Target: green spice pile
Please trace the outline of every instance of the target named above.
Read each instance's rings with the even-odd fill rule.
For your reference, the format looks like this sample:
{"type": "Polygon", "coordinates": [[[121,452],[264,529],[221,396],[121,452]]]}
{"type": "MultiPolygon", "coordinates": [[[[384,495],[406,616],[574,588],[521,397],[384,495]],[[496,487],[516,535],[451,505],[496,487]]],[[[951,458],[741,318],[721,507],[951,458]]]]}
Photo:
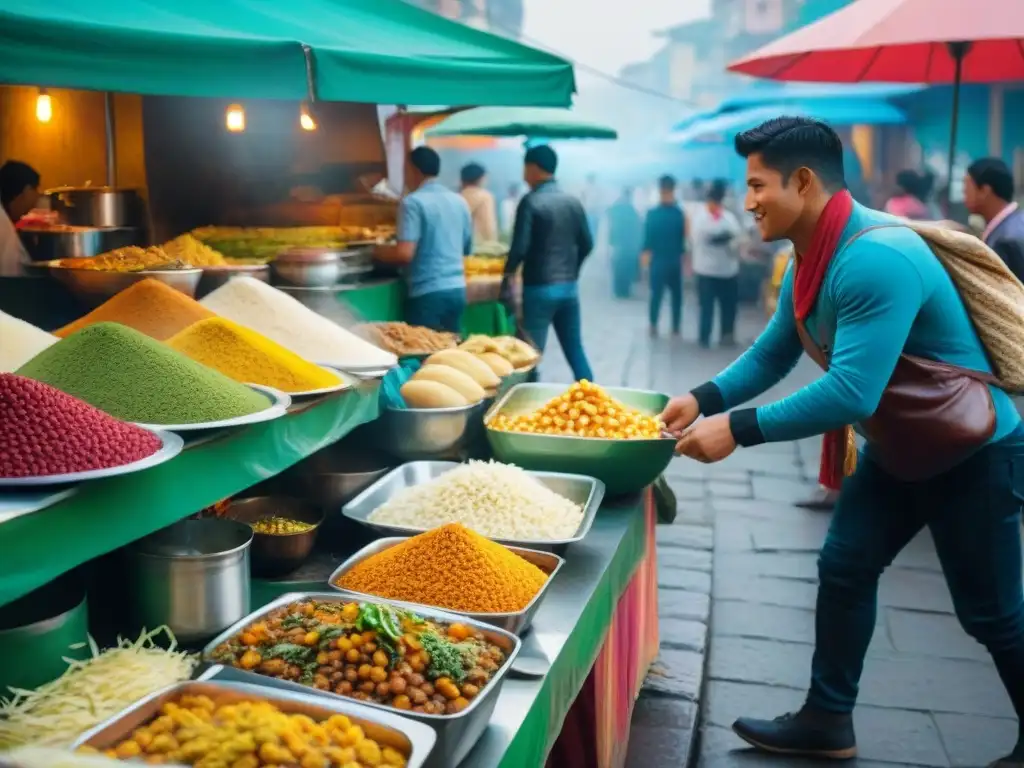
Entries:
{"type": "Polygon", "coordinates": [[[16,372],[21,375],[46,383],[78,398],[122,420],[156,425],[191,424],[234,418],[258,412],[270,406],[264,396],[132,329],[116,323],[99,323],[83,329],[43,351],[16,372]]]}

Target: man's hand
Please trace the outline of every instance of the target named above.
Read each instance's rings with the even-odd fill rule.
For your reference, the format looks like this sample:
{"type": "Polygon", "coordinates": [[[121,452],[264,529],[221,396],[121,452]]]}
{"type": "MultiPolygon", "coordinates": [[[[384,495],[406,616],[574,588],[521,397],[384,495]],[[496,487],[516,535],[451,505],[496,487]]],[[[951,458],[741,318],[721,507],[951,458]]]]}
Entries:
{"type": "Polygon", "coordinates": [[[725,459],[735,451],[737,446],[731,430],[728,414],[719,414],[705,419],[687,429],[683,434],[676,447],[676,453],[704,463],[713,463],[725,459]]]}
{"type": "Polygon", "coordinates": [[[641,267],[645,269],[649,268],[651,260],[651,252],[648,250],[643,250],[640,255],[640,263],[641,267]]]}
{"type": "Polygon", "coordinates": [[[692,425],[700,415],[699,406],[695,397],[688,393],[671,399],[659,417],[666,426],[666,431],[678,438],[682,435],[683,431],[692,425]]]}

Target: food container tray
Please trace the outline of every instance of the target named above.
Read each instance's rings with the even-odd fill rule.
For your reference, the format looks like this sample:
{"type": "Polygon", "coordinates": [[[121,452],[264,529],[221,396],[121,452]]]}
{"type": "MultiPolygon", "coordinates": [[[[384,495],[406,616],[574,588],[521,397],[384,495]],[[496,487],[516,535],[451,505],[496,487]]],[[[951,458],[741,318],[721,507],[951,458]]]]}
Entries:
{"type": "Polygon", "coordinates": [[[344,715],[362,728],[367,736],[382,745],[391,747],[408,756],[407,768],[423,768],[436,742],[435,732],[426,725],[388,712],[372,710],[353,700],[344,700],[339,697],[328,698],[295,691],[275,690],[269,687],[242,682],[219,681],[214,667],[201,680],[178,683],[164,688],[139,700],[103,723],[89,730],[73,743],[72,749],[89,746],[99,750],[105,750],[128,738],[133,731],[153,719],[164,704],[186,695],[205,695],[218,704],[257,700],[268,700],[285,713],[306,715],[319,722],[338,714],[344,715]]]}
{"type": "MultiPolygon", "coordinates": [[[[496,627],[516,635],[521,635],[529,628],[547,590],[564,563],[564,559],[553,553],[508,546],[509,550],[535,565],[548,575],[548,579],[527,606],[521,611],[510,613],[470,613],[405,601],[387,600],[388,603],[411,608],[420,614],[424,610],[439,610],[468,617],[476,621],[496,627]]],[[[362,561],[407,540],[407,537],[392,537],[375,540],[354,554],[334,571],[329,578],[329,583],[332,588],[361,601],[370,599],[379,600],[376,596],[347,589],[336,585],[336,581],[362,561]]]]}
{"type": "MultiPolygon", "coordinates": [[[[490,407],[484,418],[486,436],[496,459],[529,470],[549,470],[595,477],[603,482],[609,495],[632,493],[642,490],[664,472],[673,455],[676,440],[669,437],[627,440],[506,432],[490,428],[491,420],[500,413],[513,416],[531,412],[563,393],[568,387],[560,384],[522,383],[509,390],[490,407]]],[[[658,415],[669,401],[668,395],[639,389],[603,387],[608,394],[623,404],[647,414],[658,415]]]]}
{"type": "MultiPolygon", "coordinates": [[[[459,465],[455,462],[443,461],[415,461],[396,467],[343,506],[342,514],[350,519],[381,533],[393,535],[413,535],[429,529],[394,525],[372,521],[369,516],[402,490],[431,482],[459,465]]],[[[544,551],[557,551],[584,538],[590,530],[605,493],[604,483],[591,477],[551,472],[531,472],[530,475],[552,491],[583,507],[583,518],[577,530],[571,537],[557,540],[518,540],[497,538],[492,539],[508,546],[544,551]]]]}
{"type": "MultiPolygon", "coordinates": [[[[450,768],[462,762],[485,731],[490,720],[506,676],[520,650],[520,640],[516,635],[485,623],[433,608],[417,608],[416,612],[425,618],[448,623],[458,622],[479,630],[487,639],[505,651],[507,658],[488,683],[462,712],[452,715],[433,715],[404,711],[401,716],[427,725],[434,729],[437,737],[435,748],[425,764],[425,768],[450,768]]],[[[353,596],[335,592],[289,593],[278,598],[234,625],[216,638],[203,649],[203,658],[210,660],[215,649],[248,626],[281,607],[304,600],[316,600],[324,602],[352,602],[353,596]]],[[[353,699],[329,692],[317,690],[296,682],[281,680],[229,667],[231,675],[238,675],[238,679],[273,688],[310,694],[336,701],[355,703],[353,699]]],[[[404,607],[402,603],[367,596],[359,602],[404,607]]],[[[374,702],[358,702],[361,706],[392,714],[399,711],[374,702]]]]}

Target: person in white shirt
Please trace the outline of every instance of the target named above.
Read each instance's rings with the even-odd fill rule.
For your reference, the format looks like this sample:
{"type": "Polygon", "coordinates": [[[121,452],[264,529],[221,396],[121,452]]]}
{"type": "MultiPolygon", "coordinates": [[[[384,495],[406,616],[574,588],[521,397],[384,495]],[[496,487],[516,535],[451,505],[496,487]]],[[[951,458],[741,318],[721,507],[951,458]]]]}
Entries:
{"type": "Polygon", "coordinates": [[[18,220],[35,208],[39,198],[40,174],[25,162],[10,160],[0,166],[0,276],[16,276],[22,273],[22,263],[27,257],[24,247],[14,226],[18,220]]]}
{"type": "Polygon", "coordinates": [[[502,232],[507,238],[511,239],[514,228],[517,209],[522,196],[521,193],[521,188],[519,184],[513,184],[509,186],[507,197],[501,202],[500,213],[502,232]]]}
{"type": "Polygon", "coordinates": [[[715,309],[719,309],[722,347],[735,345],[734,331],[738,305],[738,278],[740,267],[738,241],[743,231],[736,215],[723,205],[728,185],[722,180],[715,180],[708,190],[705,204],[693,206],[691,217],[692,259],[693,272],[696,276],[699,308],[699,344],[706,348],[710,346],[715,309]]]}
{"type": "Polygon", "coordinates": [[[462,195],[469,207],[473,226],[473,238],[475,244],[498,241],[497,211],[494,197],[484,186],[486,172],[483,166],[477,163],[469,163],[461,169],[462,195]]]}

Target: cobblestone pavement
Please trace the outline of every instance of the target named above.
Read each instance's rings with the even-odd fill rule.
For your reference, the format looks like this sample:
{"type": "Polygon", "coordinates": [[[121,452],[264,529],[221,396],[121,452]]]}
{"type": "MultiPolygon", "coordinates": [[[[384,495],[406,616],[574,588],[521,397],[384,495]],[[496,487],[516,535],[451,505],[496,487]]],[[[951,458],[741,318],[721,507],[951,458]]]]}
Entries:
{"type": "MultiPolygon", "coordinates": [[[[795,764],[751,754],[729,728],[737,715],[774,716],[799,707],[807,683],[812,646],[817,554],[829,523],[828,514],[804,512],[792,504],[814,490],[819,452],[817,440],[744,449],[718,465],[706,466],[678,458],[665,473],[678,497],[679,515],[674,525],[659,527],[659,591],[662,651],[634,714],[628,768],[770,766],[795,764]],[[699,757],[692,736],[700,730],[699,757]]],[[[985,653],[957,624],[930,540],[925,533],[913,542],[881,580],[878,624],[865,673],[856,718],[861,757],[853,766],[982,766],[1008,749],[1017,734],[1012,708],[985,653]]],[[[732,353],[696,347],[692,297],[687,298],[683,341],[647,338],[645,302],[611,300],[605,263],[589,264],[582,281],[585,342],[598,382],[678,393],[700,384],[730,361],[732,353]]],[[[804,360],[791,377],[765,400],[786,393],[817,375],[811,364],[804,360]]],[[[568,370],[554,345],[542,372],[544,380],[570,381],[568,370]]],[[[741,315],[738,338],[749,342],[761,328],[764,316],[750,308],[741,315]]]]}

